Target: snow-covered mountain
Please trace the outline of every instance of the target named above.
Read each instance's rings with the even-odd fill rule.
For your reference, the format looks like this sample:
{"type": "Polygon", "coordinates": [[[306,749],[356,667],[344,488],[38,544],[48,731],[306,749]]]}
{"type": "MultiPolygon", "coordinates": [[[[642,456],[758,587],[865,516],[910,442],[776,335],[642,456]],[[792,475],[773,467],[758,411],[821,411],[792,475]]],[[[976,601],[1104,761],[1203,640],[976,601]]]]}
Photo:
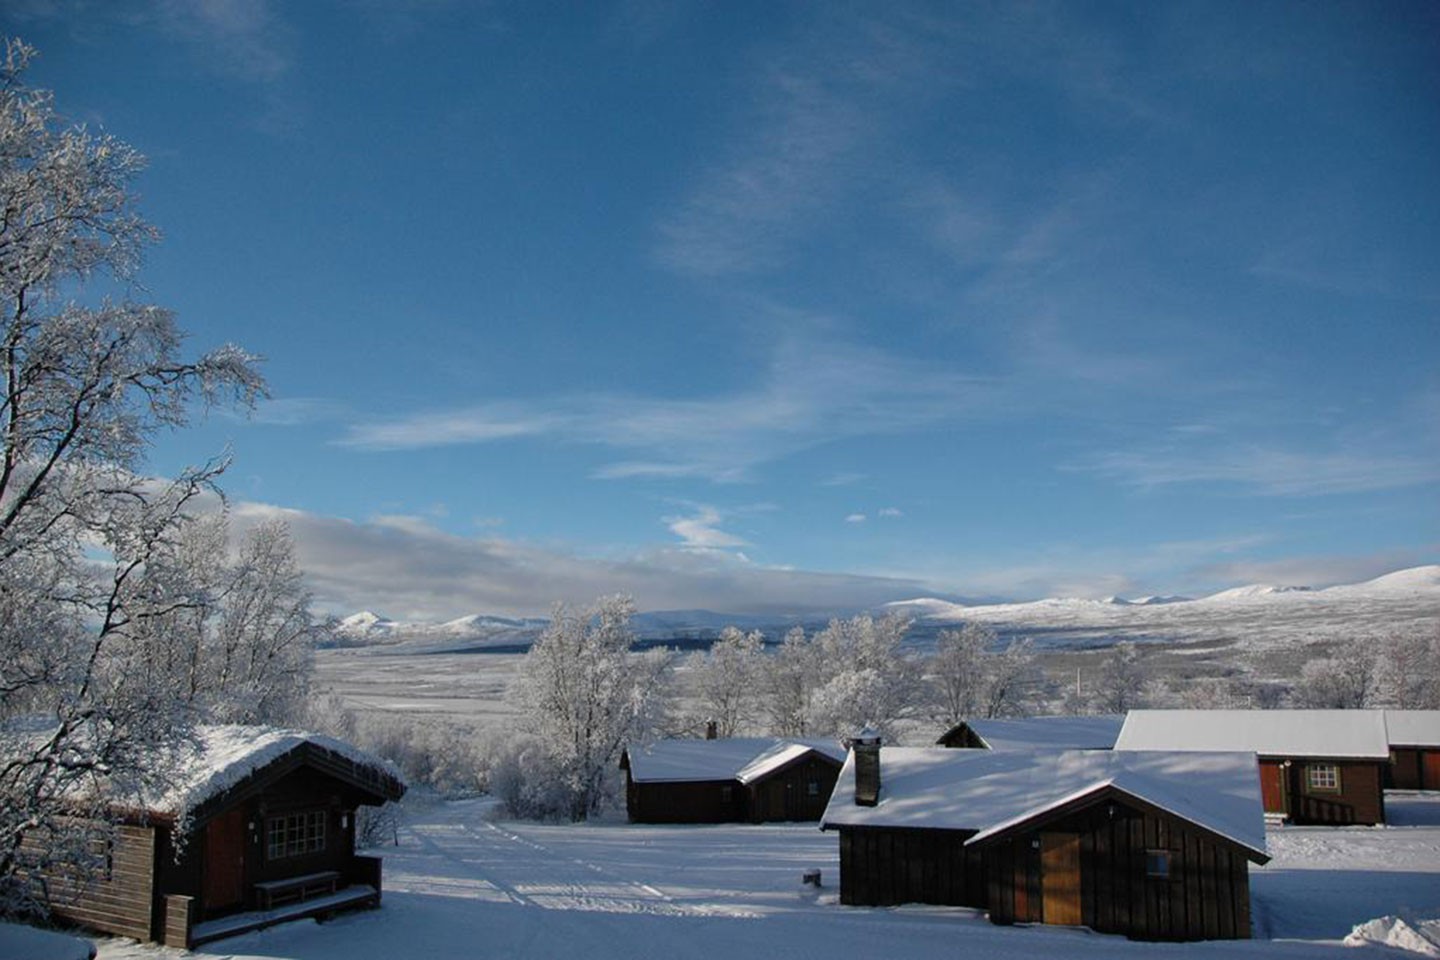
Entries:
{"type": "MultiPolygon", "coordinates": [[[[1027,635],[1044,647],[1095,647],[1127,639],[1142,641],[1227,640],[1246,647],[1260,648],[1397,630],[1440,629],[1440,564],[1398,571],[1363,583],[1322,588],[1257,584],[1231,588],[1200,599],[1161,595],[1124,599],[1049,598],[1019,603],[964,604],[937,598],[917,598],[889,603],[871,612],[901,614],[915,621],[910,636],[923,643],[940,630],[967,622],[989,623],[1004,638],[1027,635]]],[[[440,623],[394,621],[367,610],[342,619],[337,628],[340,646],[385,646],[399,652],[449,652],[526,649],[547,621],[475,614],[440,623]]],[[[839,610],[821,614],[734,614],[700,610],[639,612],[631,626],[644,645],[704,646],[728,626],[761,631],[770,642],[778,642],[793,625],[815,630],[833,617],[851,616],[859,610],[839,610]]]]}
{"type": "Polygon", "coordinates": [[[966,622],[989,623],[1004,635],[1031,635],[1043,646],[1089,646],[1122,640],[1229,640],[1241,646],[1256,648],[1400,630],[1440,630],[1440,565],[1428,565],[1394,572],[1366,582],[1315,589],[1303,586],[1256,584],[1227,589],[1203,598],[1149,597],[1129,601],[1114,597],[1103,600],[1052,598],[1029,602],[967,606],[929,598],[900,601],[882,608],[914,618],[919,626],[933,630],[966,622]]]}

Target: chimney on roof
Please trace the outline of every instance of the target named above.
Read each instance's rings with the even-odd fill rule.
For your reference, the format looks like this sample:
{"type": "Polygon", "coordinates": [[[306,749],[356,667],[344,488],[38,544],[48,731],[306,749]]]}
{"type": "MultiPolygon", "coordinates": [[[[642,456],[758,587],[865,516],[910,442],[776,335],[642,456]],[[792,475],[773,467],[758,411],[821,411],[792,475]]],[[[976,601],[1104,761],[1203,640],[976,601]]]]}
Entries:
{"type": "Polygon", "coordinates": [[[717,721],[712,719],[707,721],[706,725],[705,736],[705,740],[713,740],[717,739],[718,733],[718,728],[717,721]]]}
{"type": "Polygon", "coordinates": [[[879,733],[868,726],[852,738],[850,744],[855,760],[855,804],[863,806],[875,806],[878,802],[881,783],[880,754],[882,739],[879,733]]]}

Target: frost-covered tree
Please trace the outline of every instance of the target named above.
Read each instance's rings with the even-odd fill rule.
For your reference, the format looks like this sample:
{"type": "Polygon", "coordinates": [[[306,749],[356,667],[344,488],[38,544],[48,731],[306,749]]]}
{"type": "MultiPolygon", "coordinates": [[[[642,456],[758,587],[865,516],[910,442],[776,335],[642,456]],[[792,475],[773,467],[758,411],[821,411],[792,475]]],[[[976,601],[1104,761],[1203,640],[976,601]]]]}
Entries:
{"type": "Polygon", "coordinates": [[[564,791],[568,817],[582,821],[599,810],[607,796],[607,781],[613,774],[626,744],[643,738],[658,718],[662,680],[668,665],[668,654],[658,650],[643,654],[631,653],[634,635],[629,627],[635,604],[628,596],[617,596],[599,599],[592,608],[577,614],[561,603],[555,607],[551,619],[523,661],[513,690],[528,725],[564,791]]]}
{"type": "Polygon", "coordinates": [[[1093,701],[1100,713],[1123,713],[1144,705],[1147,698],[1147,682],[1139,662],[1139,651],[1133,643],[1126,641],[1117,644],[1104,656],[1098,670],[1095,683],[1093,701]]]}
{"type": "Polygon", "coordinates": [[[820,681],[811,695],[808,726],[817,734],[847,736],[868,725],[888,738],[893,737],[896,722],[916,714],[923,706],[921,687],[922,665],[913,653],[901,646],[911,621],[895,614],[878,619],[862,614],[848,620],[834,620],[812,638],[820,681]]]}
{"type": "Polygon", "coordinates": [[[788,631],[781,645],[775,651],[766,665],[761,691],[764,698],[771,732],[779,736],[803,736],[807,733],[810,699],[818,682],[817,655],[803,628],[796,625],[788,631]]]}
{"type": "Polygon", "coordinates": [[[1302,666],[1301,675],[1292,692],[1293,705],[1301,708],[1324,709],[1360,709],[1373,706],[1376,694],[1376,658],[1374,650],[1359,644],[1345,651],[1345,656],[1312,660],[1302,666]]]}
{"type": "Polygon", "coordinates": [[[262,522],[245,536],[236,565],[224,573],[217,620],[213,633],[205,638],[203,649],[205,699],[208,717],[222,722],[295,724],[303,718],[313,665],[313,648],[323,629],[310,612],[310,596],[298,566],[288,525],[281,518],[262,522]]]}
{"type": "Polygon", "coordinates": [[[751,720],[753,709],[759,698],[758,682],[762,672],[763,636],[758,630],[747,633],[729,625],[707,652],[696,652],[691,659],[698,707],[703,715],[701,719],[715,722],[718,737],[732,737],[751,720]]]}
{"type": "Polygon", "coordinates": [[[252,402],[264,389],[251,356],[231,345],[192,360],[181,356],[181,333],[168,310],[124,298],[85,305],[76,300],[92,278],[117,291],[126,290],[144,250],[159,234],[134,211],[130,185],[144,164],[139,154],[115,138],[68,125],[56,114],[50,92],[26,88],[22,74],[33,51],[8,39],[0,66],[0,477],[0,910],[36,907],[22,872],[37,865],[21,854],[26,834],[45,844],[84,843],[72,821],[61,819],[100,780],[119,799],[155,771],[156,748],[183,734],[189,717],[175,682],[163,682],[148,660],[156,636],[149,625],[171,616],[195,599],[186,585],[175,581],[181,531],[191,522],[224,463],[210,463],[167,483],[142,475],[143,456],[155,432],[185,424],[196,400],[252,402]]]}
{"type": "Polygon", "coordinates": [[[1376,675],[1377,699],[1386,706],[1404,709],[1440,709],[1440,629],[1428,635],[1420,633],[1407,634],[1397,633],[1378,641],[1376,675]]]}
{"type": "Polygon", "coordinates": [[[986,659],[986,675],[984,707],[983,715],[988,718],[1026,715],[1034,702],[1041,682],[1031,639],[1026,638],[1010,642],[1003,652],[989,654],[986,659]]]}
{"type": "Polygon", "coordinates": [[[986,679],[984,662],[988,649],[995,639],[994,631],[982,624],[968,623],[958,630],[941,630],[937,638],[936,651],[927,666],[938,719],[948,727],[979,715],[985,698],[986,679]]]}

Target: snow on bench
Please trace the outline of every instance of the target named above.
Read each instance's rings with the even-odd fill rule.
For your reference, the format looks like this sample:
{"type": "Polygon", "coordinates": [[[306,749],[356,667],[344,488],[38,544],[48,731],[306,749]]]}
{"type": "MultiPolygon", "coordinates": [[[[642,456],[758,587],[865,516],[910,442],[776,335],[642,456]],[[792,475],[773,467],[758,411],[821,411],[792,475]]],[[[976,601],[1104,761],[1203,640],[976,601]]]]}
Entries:
{"type": "Polygon", "coordinates": [[[302,902],[316,896],[335,894],[340,875],[337,871],[322,871],[295,877],[272,881],[258,882],[254,885],[259,903],[262,909],[272,909],[275,905],[291,902],[302,902]]]}

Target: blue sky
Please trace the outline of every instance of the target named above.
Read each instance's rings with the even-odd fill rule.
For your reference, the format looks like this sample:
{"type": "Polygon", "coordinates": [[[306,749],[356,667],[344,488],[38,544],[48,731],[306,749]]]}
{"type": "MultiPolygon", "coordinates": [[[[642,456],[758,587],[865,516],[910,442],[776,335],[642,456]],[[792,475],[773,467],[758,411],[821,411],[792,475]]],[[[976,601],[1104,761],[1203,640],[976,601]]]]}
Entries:
{"type": "Polygon", "coordinates": [[[232,340],[264,356],[273,399],[248,419],[221,414],[158,442],[151,467],[167,474],[228,447],[236,460],[225,484],[239,526],[279,512],[289,518],[322,609],[420,617],[543,612],[553,601],[627,590],[644,609],[703,607],[723,611],[837,609],[926,594],[965,598],[1205,592],[1251,581],[1321,584],[1356,580],[1440,557],[1440,8],[1432,3],[929,4],[314,2],[11,0],[0,26],[40,48],[29,82],[52,89],[67,116],[118,135],[149,156],[140,209],[166,233],[141,274],[147,297],[176,310],[196,349],[232,340]]]}

